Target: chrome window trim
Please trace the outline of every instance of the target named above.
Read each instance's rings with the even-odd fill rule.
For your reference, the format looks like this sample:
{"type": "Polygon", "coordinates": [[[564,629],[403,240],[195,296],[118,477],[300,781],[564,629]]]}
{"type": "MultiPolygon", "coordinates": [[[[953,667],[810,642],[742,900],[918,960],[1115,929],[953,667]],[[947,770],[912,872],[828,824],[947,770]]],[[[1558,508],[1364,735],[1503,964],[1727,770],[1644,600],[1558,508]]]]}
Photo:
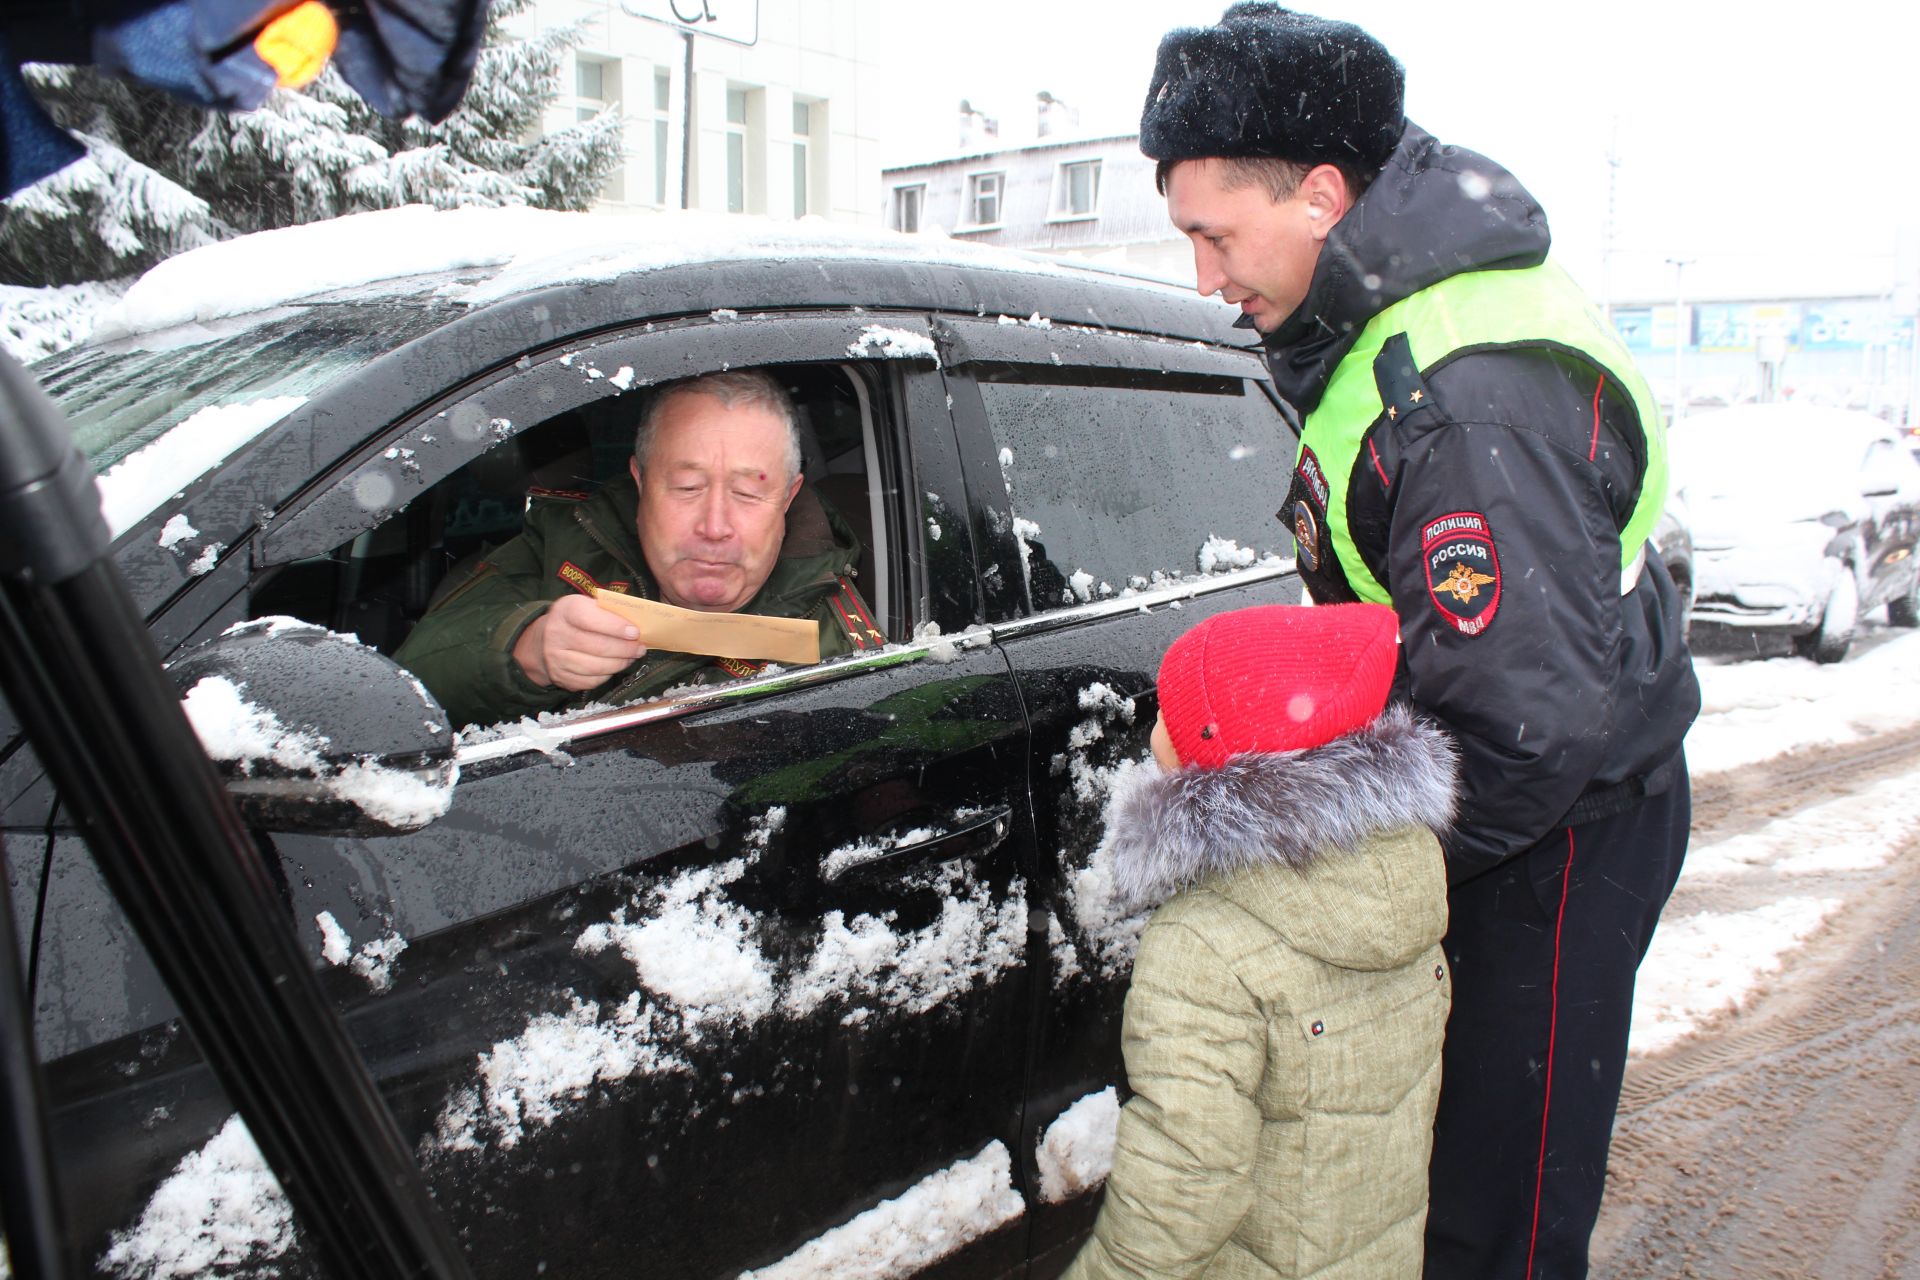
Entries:
{"type": "Polygon", "coordinates": [[[1221,591],[1288,576],[1296,573],[1296,560],[1289,558],[1277,558],[1272,561],[1225,573],[1183,579],[1167,584],[996,624],[990,628],[995,642],[1052,630],[1082,622],[1174,604],[1221,591]]]}
{"type": "Polygon", "coordinates": [[[997,624],[978,626],[957,634],[918,638],[868,653],[855,653],[816,665],[712,686],[698,686],[672,697],[589,714],[547,726],[523,720],[484,740],[455,746],[455,763],[464,768],[525,753],[552,753],[578,741],[678,717],[770,693],[827,683],[869,671],[927,659],[937,650],[987,648],[1000,642],[1132,612],[1139,612],[1295,574],[1297,562],[1290,558],[1278,558],[1243,569],[1201,578],[1197,577],[997,624]]]}

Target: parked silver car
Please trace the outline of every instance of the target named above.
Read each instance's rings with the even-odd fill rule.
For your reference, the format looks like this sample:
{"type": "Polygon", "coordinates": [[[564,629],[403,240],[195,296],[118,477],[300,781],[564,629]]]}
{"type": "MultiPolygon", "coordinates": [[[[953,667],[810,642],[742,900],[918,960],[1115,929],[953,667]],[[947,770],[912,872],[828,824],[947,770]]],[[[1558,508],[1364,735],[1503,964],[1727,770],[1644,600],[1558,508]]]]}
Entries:
{"type": "Polygon", "coordinates": [[[1913,553],[1920,536],[1920,467],[1896,427],[1862,413],[1809,405],[1773,404],[1734,407],[1683,420],[1671,433],[1675,486],[1687,493],[1695,555],[1695,621],[1791,635],[1797,650],[1819,662],[1835,662],[1846,656],[1861,614],[1883,605],[1895,626],[1920,624],[1920,568],[1913,553]]]}

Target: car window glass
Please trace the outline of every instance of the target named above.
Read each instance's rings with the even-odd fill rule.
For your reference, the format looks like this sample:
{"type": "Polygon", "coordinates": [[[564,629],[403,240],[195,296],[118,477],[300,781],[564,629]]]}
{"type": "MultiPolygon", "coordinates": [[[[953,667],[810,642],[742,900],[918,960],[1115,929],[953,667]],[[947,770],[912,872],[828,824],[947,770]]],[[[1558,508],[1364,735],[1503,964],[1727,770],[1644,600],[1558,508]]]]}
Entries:
{"type": "Polygon", "coordinates": [[[1035,611],[1128,594],[1170,579],[1227,571],[1293,552],[1290,535],[1274,514],[1284,490],[1290,438],[1274,405],[1245,379],[1123,370],[1064,370],[985,365],[975,367],[1024,561],[1021,567],[1035,611]]]}
{"type": "Polygon", "coordinates": [[[339,305],[304,309],[298,314],[252,323],[235,334],[179,345],[150,339],[74,349],[39,362],[33,371],[70,421],[77,445],[100,473],[203,409],[282,397],[308,395],[369,360],[446,321],[446,313],[419,306],[339,305]]]}

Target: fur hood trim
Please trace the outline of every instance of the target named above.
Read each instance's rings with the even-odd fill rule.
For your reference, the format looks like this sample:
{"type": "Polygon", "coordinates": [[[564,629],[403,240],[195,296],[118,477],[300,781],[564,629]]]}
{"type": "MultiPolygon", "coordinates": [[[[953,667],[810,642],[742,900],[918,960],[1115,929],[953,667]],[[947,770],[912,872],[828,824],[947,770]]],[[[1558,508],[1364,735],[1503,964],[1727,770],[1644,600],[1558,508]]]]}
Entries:
{"type": "Polygon", "coordinates": [[[1114,823],[1114,872],[1120,897],[1134,903],[1155,903],[1209,875],[1267,864],[1306,868],[1318,859],[1351,850],[1370,837],[1413,826],[1444,833],[1456,812],[1457,753],[1445,733],[1396,704],[1365,728],[1315,748],[1283,753],[1247,753],[1213,769],[1190,768],[1145,778],[1119,804],[1114,823]]]}

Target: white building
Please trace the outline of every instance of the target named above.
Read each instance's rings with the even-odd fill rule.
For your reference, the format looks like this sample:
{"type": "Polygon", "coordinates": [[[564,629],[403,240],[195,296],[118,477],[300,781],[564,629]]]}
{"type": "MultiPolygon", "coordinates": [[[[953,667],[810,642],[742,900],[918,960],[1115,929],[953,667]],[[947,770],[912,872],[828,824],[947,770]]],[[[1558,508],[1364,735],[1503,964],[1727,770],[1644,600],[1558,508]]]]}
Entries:
{"type": "MultiPolygon", "coordinates": [[[[1003,145],[991,137],[955,156],[887,168],[882,175],[888,225],[898,230],[946,232],[955,238],[1092,259],[1188,284],[1195,279],[1190,245],[1169,223],[1164,199],[1154,187],[1154,163],[1139,152],[1137,134],[1085,135],[1047,133],[1030,142],[1003,145]]],[[[1042,95],[1042,120],[1053,102],[1042,95]]]]}
{"type": "Polygon", "coordinates": [[[587,25],[562,96],[549,109],[545,126],[554,129],[609,109],[623,114],[626,164],[606,185],[602,207],[610,209],[681,208],[761,214],[780,220],[815,215],[839,221],[877,222],[879,149],[871,127],[881,111],[879,77],[864,58],[853,0],[538,0],[525,19],[541,29],[585,19],[587,25]]]}

